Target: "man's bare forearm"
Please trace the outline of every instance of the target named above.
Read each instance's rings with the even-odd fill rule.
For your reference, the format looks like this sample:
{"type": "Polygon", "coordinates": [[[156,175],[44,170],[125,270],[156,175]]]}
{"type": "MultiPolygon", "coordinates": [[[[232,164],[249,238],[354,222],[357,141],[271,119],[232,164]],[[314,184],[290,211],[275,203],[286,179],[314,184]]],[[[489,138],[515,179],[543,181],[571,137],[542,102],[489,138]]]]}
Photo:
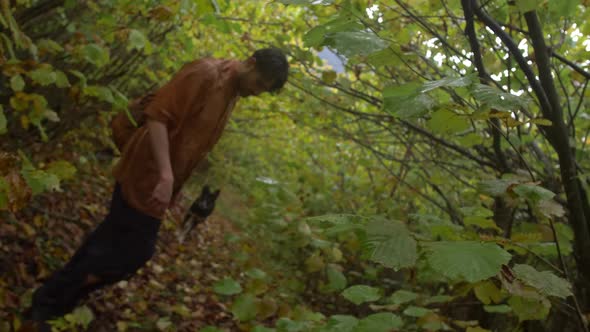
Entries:
{"type": "Polygon", "coordinates": [[[153,153],[159,172],[160,178],[169,179],[167,180],[173,179],[173,174],[170,159],[169,146],[168,131],[164,123],[152,120],[148,120],[147,123],[148,133],[153,153]]]}

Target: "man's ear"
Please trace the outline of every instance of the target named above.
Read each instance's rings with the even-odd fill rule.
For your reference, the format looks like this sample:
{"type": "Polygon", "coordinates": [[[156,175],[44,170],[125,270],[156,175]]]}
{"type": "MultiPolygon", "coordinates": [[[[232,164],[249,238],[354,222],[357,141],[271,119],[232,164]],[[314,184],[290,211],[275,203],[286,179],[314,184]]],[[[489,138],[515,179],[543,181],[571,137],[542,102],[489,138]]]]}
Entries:
{"type": "Polygon", "coordinates": [[[250,70],[254,69],[256,65],[256,58],[252,57],[249,57],[246,61],[247,68],[250,70]]]}

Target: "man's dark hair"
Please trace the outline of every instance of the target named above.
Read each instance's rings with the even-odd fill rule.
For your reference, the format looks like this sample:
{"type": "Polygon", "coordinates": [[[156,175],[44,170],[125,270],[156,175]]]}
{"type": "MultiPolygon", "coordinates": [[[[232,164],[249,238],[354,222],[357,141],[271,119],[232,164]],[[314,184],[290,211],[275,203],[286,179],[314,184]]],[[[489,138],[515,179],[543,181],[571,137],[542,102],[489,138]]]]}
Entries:
{"type": "Polygon", "coordinates": [[[256,61],[256,70],[266,79],[274,82],[269,92],[276,92],[282,88],[287,80],[289,68],[289,64],[285,55],[280,49],[273,47],[256,50],[252,56],[256,61]]]}

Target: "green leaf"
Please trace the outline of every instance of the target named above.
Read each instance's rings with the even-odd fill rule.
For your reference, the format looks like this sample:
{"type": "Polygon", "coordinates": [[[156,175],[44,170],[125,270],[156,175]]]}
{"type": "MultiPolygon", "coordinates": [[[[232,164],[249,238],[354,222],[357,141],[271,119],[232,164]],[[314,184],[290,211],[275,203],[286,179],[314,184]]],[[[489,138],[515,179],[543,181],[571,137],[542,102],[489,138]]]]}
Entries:
{"type": "Polygon", "coordinates": [[[349,214],[328,214],[324,215],[311,217],[306,218],[305,221],[309,221],[311,223],[316,223],[321,226],[328,224],[327,226],[331,226],[333,224],[353,223],[357,216],[349,214]]]}
{"type": "Polygon", "coordinates": [[[382,50],[372,53],[368,55],[366,61],[370,64],[377,67],[385,66],[390,65],[394,65],[400,63],[400,55],[397,54],[389,47],[382,50]]]}
{"type": "Polygon", "coordinates": [[[563,206],[551,198],[550,200],[541,200],[537,205],[541,213],[548,217],[554,216],[559,217],[563,217],[565,214],[565,210],[563,206]]]}
{"type": "Polygon", "coordinates": [[[89,62],[97,66],[97,67],[101,67],[105,65],[110,61],[110,57],[108,49],[106,49],[96,44],[89,44],[84,46],[83,51],[84,58],[89,62]]]}
{"type": "Polygon", "coordinates": [[[426,308],[414,306],[410,306],[404,310],[403,313],[405,315],[418,318],[423,316],[431,312],[431,310],[426,308]]]}
{"type": "Polygon", "coordinates": [[[74,317],[76,322],[81,325],[85,328],[87,328],[94,318],[94,315],[92,311],[86,306],[81,306],[83,307],[77,307],[72,313],[74,317]]]}
{"type": "Polygon", "coordinates": [[[520,12],[524,14],[525,13],[531,11],[536,10],[538,7],[542,2],[542,0],[516,0],[516,4],[520,12]]]}
{"type": "Polygon", "coordinates": [[[464,131],[470,128],[470,123],[468,117],[459,115],[452,111],[446,109],[442,109],[433,113],[431,117],[427,122],[428,128],[433,132],[439,134],[446,134],[459,133],[464,131]]]}
{"type": "Polygon", "coordinates": [[[427,249],[427,260],[429,264],[434,270],[447,277],[453,280],[465,280],[471,282],[475,282],[489,278],[497,274],[503,264],[507,264],[511,260],[511,255],[497,245],[492,243],[483,243],[471,241],[444,242],[425,243],[425,249],[427,249]]]}
{"type": "Polygon", "coordinates": [[[580,4],[580,0],[561,0],[557,1],[548,1],[549,9],[550,11],[555,13],[557,16],[564,17],[569,17],[576,13],[576,9],[580,4]]]}
{"type": "MultiPolygon", "coordinates": [[[[169,317],[162,317],[156,322],[156,326],[160,331],[164,331],[171,326],[172,326],[172,322],[171,322],[169,317]]],[[[211,331],[209,332],[213,332],[215,331],[211,331]]]]}
{"type": "Polygon", "coordinates": [[[326,325],[322,330],[324,332],[351,332],[356,331],[355,329],[359,321],[356,317],[347,315],[332,315],[326,325]]]}
{"type": "Polygon", "coordinates": [[[508,313],[512,311],[512,309],[510,306],[503,304],[501,305],[484,305],[484,309],[486,312],[493,313],[508,313]]]}
{"type": "Polygon", "coordinates": [[[51,174],[42,170],[27,167],[23,167],[21,173],[28,185],[31,189],[33,194],[35,195],[47,190],[59,190],[59,178],[55,174],[51,174]]]}
{"type": "MultiPolygon", "coordinates": [[[[110,88],[112,92],[114,100],[113,105],[115,109],[127,109],[127,107],[129,103],[128,98],[114,87],[110,86],[110,88]]],[[[136,123],[133,124],[136,125],[136,123]]]]}
{"type": "Polygon", "coordinates": [[[493,180],[480,181],[477,185],[479,191],[488,195],[493,196],[500,196],[506,193],[506,192],[511,185],[518,183],[518,181],[511,179],[497,179],[493,180]]]}
{"type": "Polygon", "coordinates": [[[113,96],[112,92],[109,88],[102,86],[87,86],[84,90],[84,94],[91,96],[96,97],[100,100],[111,103],[111,104],[116,102],[113,96]]]}
{"type": "Polygon", "coordinates": [[[474,216],[487,218],[488,217],[493,217],[493,211],[481,206],[474,206],[470,207],[464,207],[460,208],[460,210],[466,217],[469,216],[474,216]]]}
{"type": "Polygon", "coordinates": [[[413,301],[418,298],[418,294],[409,291],[403,290],[399,290],[394,293],[388,298],[388,303],[395,304],[402,304],[413,301]]]}
{"type": "Polygon", "coordinates": [[[197,12],[199,15],[211,13],[215,13],[216,12],[216,8],[212,1],[217,1],[215,0],[196,0],[197,10],[197,12]]]}
{"type": "Polygon", "coordinates": [[[564,223],[554,223],[555,231],[556,229],[557,237],[559,242],[562,255],[569,255],[573,252],[572,243],[574,239],[573,231],[571,227],[564,223]]]}
{"type": "Polygon", "coordinates": [[[225,20],[220,19],[213,13],[206,13],[208,14],[204,14],[200,20],[202,24],[213,26],[218,31],[225,34],[228,34],[232,32],[232,25],[231,25],[225,20]]]}
{"type": "Polygon", "coordinates": [[[357,326],[353,331],[356,332],[387,332],[401,328],[403,326],[403,322],[401,318],[395,314],[389,313],[378,313],[366,317],[360,320],[357,326]]]}
{"type": "Polygon", "coordinates": [[[347,280],[343,273],[339,270],[332,264],[328,264],[327,269],[328,284],[327,286],[330,291],[339,291],[345,288],[347,284],[347,280]]]}
{"type": "Polygon", "coordinates": [[[473,85],[472,94],[475,99],[489,106],[489,107],[497,109],[501,111],[507,111],[516,110],[520,108],[527,108],[530,102],[530,99],[524,96],[517,96],[509,93],[505,93],[491,86],[490,86],[477,83],[473,85]]]}
{"type": "Polygon", "coordinates": [[[308,326],[305,322],[295,321],[288,318],[281,318],[277,321],[276,326],[278,331],[281,332],[305,332],[309,331],[308,326]]]}
{"type": "Polygon", "coordinates": [[[42,39],[36,42],[39,49],[42,49],[47,51],[52,54],[56,54],[63,51],[64,49],[61,45],[54,41],[49,39],[42,39]]]}
{"type": "Polygon", "coordinates": [[[341,32],[331,33],[326,36],[326,44],[332,46],[341,54],[347,57],[352,57],[358,55],[367,55],[376,52],[385,48],[389,45],[387,42],[380,38],[375,33],[364,31],[345,31],[341,32]]]}
{"type": "Polygon", "coordinates": [[[549,271],[544,271],[540,272],[530,265],[516,264],[513,269],[517,277],[529,285],[535,288],[545,295],[558,297],[564,299],[569,296],[573,296],[571,284],[566,280],[557,276],[549,271]]]}
{"type": "Polygon", "coordinates": [[[6,134],[7,130],[7,119],[4,113],[2,105],[0,105],[0,135],[5,134],[6,134]]]}
{"type": "Polygon", "coordinates": [[[242,288],[238,282],[231,278],[225,278],[215,283],[213,289],[215,293],[225,295],[233,295],[238,294],[242,292],[242,288]]]}
{"type": "Polygon", "coordinates": [[[368,224],[366,229],[367,237],[367,246],[370,251],[370,259],[383,265],[397,270],[402,268],[414,266],[417,258],[417,246],[415,240],[407,229],[404,223],[397,221],[392,221],[384,219],[377,219],[372,221],[368,224]]]}
{"type": "Polygon", "coordinates": [[[56,82],[57,76],[55,72],[52,68],[48,66],[44,66],[44,67],[39,68],[30,72],[29,73],[30,78],[35,82],[43,86],[48,86],[46,85],[52,84],[56,82]]]}
{"type": "Polygon", "coordinates": [[[250,331],[253,332],[275,332],[276,330],[272,328],[268,328],[264,326],[260,325],[259,325],[250,331]]]}
{"type": "Polygon", "coordinates": [[[56,75],[56,85],[60,88],[70,87],[71,86],[68,79],[66,75],[63,71],[57,70],[55,71],[56,75]]]}
{"type": "Polygon", "coordinates": [[[484,142],[484,138],[479,134],[475,133],[469,133],[469,134],[456,138],[457,142],[463,146],[468,148],[473,147],[473,146],[482,144],[484,142]]]}
{"type": "Polygon", "coordinates": [[[85,89],[87,85],[87,80],[85,76],[82,72],[75,70],[70,70],[70,72],[80,80],[80,87],[83,89],[85,89]]]}
{"type": "Polygon", "coordinates": [[[342,296],[343,296],[348,300],[352,302],[357,305],[366,302],[373,302],[379,300],[381,297],[381,289],[365,285],[356,285],[348,288],[342,292],[342,296]]]}
{"type": "Polygon", "coordinates": [[[139,50],[143,49],[148,41],[145,35],[140,31],[135,29],[131,29],[129,33],[128,42],[128,50],[136,49],[139,50]]]}
{"type": "Polygon", "coordinates": [[[207,326],[199,330],[199,332],[224,332],[224,331],[214,326],[207,326]]]}
{"type": "Polygon", "coordinates": [[[422,93],[430,91],[438,88],[445,87],[452,87],[452,88],[469,86],[475,82],[476,76],[472,74],[460,77],[448,77],[438,80],[429,81],[423,84],[421,90],[422,93]]]}
{"type": "Polygon", "coordinates": [[[531,201],[531,202],[535,203],[539,202],[543,200],[547,200],[552,199],[555,195],[554,193],[540,186],[531,184],[520,184],[512,188],[514,192],[521,197],[531,201]]]}
{"type": "Polygon", "coordinates": [[[10,81],[11,87],[13,91],[21,91],[24,89],[25,85],[25,83],[21,75],[17,74],[18,75],[13,76],[10,81]]]}
{"type": "Polygon", "coordinates": [[[279,2],[288,5],[310,5],[315,1],[311,0],[276,0],[279,2]]]}
{"type": "Polygon", "coordinates": [[[60,161],[55,161],[50,163],[47,168],[47,172],[55,175],[61,180],[67,180],[73,178],[77,170],[72,164],[67,161],[63,160],[58,160],[60,161]]]}
{"type": "Polygon", "coordinates": [[[387,86],[383,91],[383,110],[403,119],[417,117],[425,113],[436,105],[436,101],[426,94],[420,93],[422,85],[419,83],[413,82],[397,86],[387,86]]]}
{"type": "Polygon", "coordinates": [[[421,88],[421,84],[414,82],[410,82],[412,83],[408,83],[400,85],[392,85],[385,87],[382,93],[384,99],[390,99],[393,101],[401,101],[409,98],[413,98],[420,94],[421,88]]]}
{"type": "Polygon", "coordinates": [[[545,299],[535,298],[527,298],[518,296],[514,296],[509,299],[508,303],[514,312],[518,317],[520,321],[531,320],[542,320],[546,318],[549,312],[551,306],[550,302],[545,299]]]}
{"type": "Polygon", "coordinates": [[[255,296],[251,294],[242,294],[235,300],[231,307],[231,312],[238,320],[243,322],[251,320],[255,318],[258,311],[257,300],[255,296]]]}
{"type": "Polygon", "coordinates": [[[484,229],[499,229],[493,220],[493,212],[486,208],[479,206],[472,207],[463,207],[460,209],[463,215],[465,216],[463,220],[465,225],[474,225],[484,229]]]}
{"type": "Polygon", "coordinates": [[[327,5],[331,4],[335,1],[333,0],[284,0],[276,0],[279,2],[288,5],[319,5],[317,4],[327,5]]]}
{"type": "Polygon", "coordinates": [[[425,300],[423,304],[426,305],[434,303],[446,303],[454,299],[454,297],[447,295],[436,295],[426,299],[425,300]]]}
{"type": "Polygon", "coordinates": [[[257,268],[253,268],[247,271],[246,270],[246,275],[251,278],[254,279],[256,279],[263,280],[267,278],[267,273],[262,270],[257,268]]]}
{"type": "Polygon", "coordinates": [[[347,31],[360,31],[364,26],[356,18],[351,15],[343,14],[331,20],[326,23],[313,28],[303,36],[304,45],[307,47],[318,47],[324,44],[324,42],[328,34],[347,31]]]}
{"type": "Polygon", "coordinates": [[[325,228],[329,231],[336,228],[335,233],[343,232],[347,232],[351,230],[362,229],[362,226],[359,224],[363,217],[357,215],[349,214],[328,214],[325,215],[310,217],[303,220],[309,223],[316,225],[320,227],[325,228]]]}

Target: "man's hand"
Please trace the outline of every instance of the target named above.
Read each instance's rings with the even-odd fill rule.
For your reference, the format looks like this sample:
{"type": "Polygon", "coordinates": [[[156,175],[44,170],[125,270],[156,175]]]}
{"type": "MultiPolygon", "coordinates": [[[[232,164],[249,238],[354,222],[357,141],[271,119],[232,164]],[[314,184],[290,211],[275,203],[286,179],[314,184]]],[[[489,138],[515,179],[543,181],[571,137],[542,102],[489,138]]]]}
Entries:
{"type": "Polygon", "coordinates": [[[173,189],[173,178],[171,174],[167,175],[164,175],[159,178],[158,182],[155,187],[149,200],[149,204],[155,206],[158,210],[165,211],[168,207],[171,201],[173,189]]]}
{"type": "Polygon", "coordinates": [[[175,196],[174,194],[168,206],[168,209],[171,210],[177,208],[179,208],[184,196],[183,196],[181,192],[178,192],[175,196]]]}

